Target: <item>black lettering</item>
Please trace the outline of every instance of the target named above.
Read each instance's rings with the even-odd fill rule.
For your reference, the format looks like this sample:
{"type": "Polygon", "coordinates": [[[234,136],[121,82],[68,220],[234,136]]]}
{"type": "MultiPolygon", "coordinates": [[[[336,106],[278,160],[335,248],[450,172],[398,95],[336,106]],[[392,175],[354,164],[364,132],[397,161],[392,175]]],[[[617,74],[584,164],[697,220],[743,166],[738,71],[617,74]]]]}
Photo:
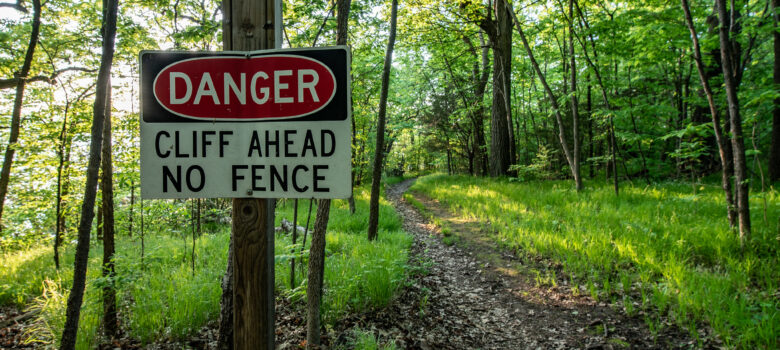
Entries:
{"type": "Polygon", "coordinates": [[[184,154],[180,152],[180,144],[181,140],[179,135],[180,135],[179,131],[175,131],[174,133],[175,153],[175,157],[178,158],[189,158],[189,154],[184,154]]]}
{"type": "Polygon", "coordinates": [[[265,144],[266,156],[269,157],[270,155],[269,147],[270,145],[274,145],[276,151],[274,156],[279,157],[279,131],[277,130],[274,131],[275,135],[275,140],[271,142],[269,130],[265,130],[265,144]]]}
{"type": "Polygon", "coordinates": [[[299,187],[298,185],[297,178],[297,172],[300,170],[307,171],[309,170],[307,166],[303,165],[298,165],[293,168],[292,175],[292,181],[293,187],[296,191],[300,192],[304,192],[308,190],[309,186],[307,185],[303,187],[299,187]]]}
{"type": "Polygon", "coordinates": [[[197,157],[197,132],[198,131],[194,130],[192,132],[192,157],[195,158],[197,157]]]}
{"type": "Polygon", "coordinates": [[[258,157],[262,157],[261,147],[259,138],[258,134],[256,130],[254,130],[252,134],[251,140],[248,153],[248,157],[252,157],[253,150],[257,150],[258,157]]]}
{"type": "Polygon", "coordinates": [[[190,191],[197,192],[201,191],[205,185],[205,173],[202,167],[198,165],[193,165],[187,170],[186,174],[186,178],[187,186],[190,191]],[[193,186],[192,179],[192,173],[194,169],[199,173],[200,181],[199,186],[193,186]]]}
{"type": "Polygon", "coordinates": [[[163,193],[168,192],[168,180],[169,180],[177,192],[181,192],[181,166],[176,166],[176,173],[175,178],[168,166],[163,166],[162,172],[163,174],[163,193]]]}
{"type": "Polygon", "coordinates": [[[320,187],[319,185],[319,181],[321,180],[325,180],[325,176],[319,176],[318,174],[318,170],[327,170],[329,166],[327,165],[314,165],[313,168],[313,191],[316,192],[328,192],[330,188],[324,187],[320,187]]]}
{"type": "Polygon", "coordinates": [[[242,169],[248,169],[248,165],[233,165],[232,168],[232,189],[233,191],[237,191],[237,184],[238,180],[244,179],[244,176],[240,175],[237,174],[237,170],[242,169]]]}
{"type": "Polygon", "coordinates": [[[257,181],[261,181],[262,179],[262,175],[258,174],[258,171],[261,170],[265,169],[265,165],[252,165],[251,169],[252,175],[252,190],[255,191],[265,191],[266,189],[267,188],[263,187],[257,185],[257,181]]]}
{"type": "Polygon", "coordinates": [[[321,156],[324,157],[332,156],[335,150],[335,134],[330,130],[321,130],[321,156]],[[327,133],[330,137],[330,145],[331,147],[329,151],[326,151],[326,145],[325,136],[327,133]]]}
{"type": "Polygon", "coordinates": [[[315,143],[313,137],[313,136],[311,129],[307,130],[306,135],[304,141],[303,149],[301,153],[301,157],[306,157],[306,151],[309,150],[313,153],[313,157],[317,157],[317,152],[315,147],[315,143]]]}
{"type": "Polygon", "coordinates": [[[221,158],[224,157],[224,148],[229,144],[229,140],[225,140],[225,136],[228,135],[232,135],[234,131],[220,131],[219,133],[220,153],[219,157],[221,158]]]}
{"type": "Polygon", "coordinates": [[[285,130],[284,133],[284,151],[285,157],[297,157],[297,154],[289,151],[291,145],[293,145],[294,141],[290,139],[290,135],[294,135],[297,134],[297,130],[285,130]]]}
{"type": "Polygon", "coordinates": [[[282,168],[284,173],[280,174],[276,166],[270,166],[271,179],[270,184],[270,190],[274,192],[277,179],[282,191],[287,191],[288,185],[288,181],[287,177],[288,171],[288,166],[284,164],[282,168]]]}
{"type": "Polygon", "coordinates": [[[201,135],[202,141],[201,139],[202,151],[202,156],[205,157],[207,156],[207,146],[212,144],[213,143],[209,140],[208,140],[207,136],[211,135],[215,135],[217,133],[214,131],[203,131],[201,135]]]}
{"type": "Polygon", "coordinates": [[[166,131],[161,131],[157,133],[155,140],[155,147],[157,156],[161,158],[167,158],[170,154],[170,150],[166,150],[165,154],[161,152],[160,144],[160,140],[161,136],[164,136],[170,138],[170,134],[166,131]]]}

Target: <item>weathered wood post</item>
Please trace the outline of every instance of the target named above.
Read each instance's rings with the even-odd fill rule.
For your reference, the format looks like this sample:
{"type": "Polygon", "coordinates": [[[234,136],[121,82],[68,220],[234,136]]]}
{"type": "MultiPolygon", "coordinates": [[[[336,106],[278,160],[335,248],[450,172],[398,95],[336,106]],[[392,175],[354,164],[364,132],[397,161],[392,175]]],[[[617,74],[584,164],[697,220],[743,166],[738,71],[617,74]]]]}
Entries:
{"type": "MultiPolygon", "coordinates": [[[[232,259],[234,280],[233,293],[233,331],[234,349],[274,349],[274,199],[235,198],[233,202],[232,219],[232,229],[234,252],[232,259]]],[[[223,50],[246,51],[276,48],[280,31],[281,7],[277,4],[278,0],[223,0],[223,50]]]]}

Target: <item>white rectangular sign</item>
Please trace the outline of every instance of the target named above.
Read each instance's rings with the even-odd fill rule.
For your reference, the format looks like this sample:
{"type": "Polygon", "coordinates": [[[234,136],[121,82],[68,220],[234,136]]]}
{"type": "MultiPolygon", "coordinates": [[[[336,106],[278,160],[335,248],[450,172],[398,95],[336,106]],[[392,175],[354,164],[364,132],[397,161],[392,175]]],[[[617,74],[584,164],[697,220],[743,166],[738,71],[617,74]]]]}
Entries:
{"type": "Polygon", "coordinates": [[[246,52],[141,52],[141,190],[143,198],[246,198],[348,198],[351,194],[351,110],[350,106],[349,53],[346,47],[320,49],[272,50],[246,52]]]}

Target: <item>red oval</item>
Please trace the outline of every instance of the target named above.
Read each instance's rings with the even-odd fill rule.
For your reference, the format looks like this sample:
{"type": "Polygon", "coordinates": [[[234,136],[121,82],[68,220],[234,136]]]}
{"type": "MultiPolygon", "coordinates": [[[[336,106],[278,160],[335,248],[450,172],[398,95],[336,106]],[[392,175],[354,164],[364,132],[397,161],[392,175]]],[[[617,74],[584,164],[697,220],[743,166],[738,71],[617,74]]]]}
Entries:
{"type": "Polygon", "coordinates": [[[163,107],[172,113],[187,118],[205,120],[243,121],[248,120],[272,120],[296,118],[314,113],[325,107],[334,97],[336,90],[335,76],[329,67],[318,61],[307,57],[294,55],[269,55],[253,57],[206,57],[190,59],[176,62],[166,67],[158,73],[153,84],[154,96],[163,107]]]}

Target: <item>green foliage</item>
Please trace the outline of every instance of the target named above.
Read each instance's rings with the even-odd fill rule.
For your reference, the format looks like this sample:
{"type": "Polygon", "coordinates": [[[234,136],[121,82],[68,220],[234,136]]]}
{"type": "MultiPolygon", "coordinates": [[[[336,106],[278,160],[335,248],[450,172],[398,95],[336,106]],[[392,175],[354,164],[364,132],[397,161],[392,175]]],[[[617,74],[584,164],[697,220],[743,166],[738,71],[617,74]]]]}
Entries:
{"type": "MultiPolygon", "coordinates": [[[[576,193],[567,182],[557,181],[515,183],[504,180],[435,175],[419,179],[412,188],[440,201],[462,216],[490,221],[496,230],[495,240],[509,245],[521,255],[544,256],[562,263],[566,272],[579,277],[582,288],[598,299],[612,300],[613,296],[622,294],[627,304],[638,294],[642,295],[640,302],[646,310],[651,304],[659,312],[669,315],[681,328],[688,329],[691,322],[705,321],[714,328],[728,346],[751,347],[775,347],[780,329],[780,305],[775,294],[780,284],[780,250],[775,223],[765,224],[760,218],[759,199],[753,201],[753,238],[746,250],[741,252],[736,234],[728,228],[722,191],[716,185],[700,185],[693,193],[690,184],[670,183],[647,187],[622,184],[621,196],[615,197],[609,185],[590,182],[583,192],[576,193]]],[[[780,216],[780,196],[775,192],[767,193],[768,216],[780,216]]],[[[546,278],[540,274],[538,282],[544,285],[546,278]]]]}
{"type": "MultiPolygon", "coordinates": [[[[184,339],[195,334],[205,325],[218,317],[221,292],[221,278],[224,273],[229,239],[229,228],[224,225],[216,226],[215,234],[204,234],[196,240],[195,271],[191,268],[192,250],[186,209],[179,209],[174,216],[185,216],[183,220],[171,224],[179,225],[178,230],[172,230],[165,224],[150,234],[147,226],[143,261],[140,255],[140,240],[119,235],[115,260],[117,275],[111,280],[100,277],[101,245],[95,243],[90,252],[88,279],[78,338],[80,349],[94,348],[99,342],[99,326],[102,316],[101,287],[110,282],[117,287],[123,325],[131,337],[145,343],[168,339],[184,339]]],[[[365,238],[369,193],[364,187],[355,192],[357,212],[350,215],[346,201],[335,201],[332,205],[329,229],[326,238],[325,290],[322,308],[326,322],[335,322],[344,315],[386,305],[406,278],[408,252],[413,239],[402,231],[400,219],[388,202],[382,199],[378,241],[370,242],[365,238]]],[[[62,271],[54,270],[51,247],[43,246],[3,253],[0,258],[0,305],[14,305],[40,309],[39,323],[29,334],[29,341],[52,344],[58,341],[65,321],[65,304],[72,281],[73,245],[66,245],[63,251],[62,271]]],[[[292,245],[290,235],[278,234],[275,241],[276,263],[276,287],[282,294],[300,302],[305,302],[307,254],[300,254],[300,243],[292,245]],[[303,267],[297,269],[297,287],[289,289],[289,262],[292,257],[303,258],[303,267]]],[[[146,207],[152,212],[159,204],[161,211],[176,209],[174,201],[153,201],[146,207]]],[[[281,202],[277,209],[277,219],[292,219],[292,206],[281,202]]],[[[299,217],[304,221],[308,203],[301,203],[299,217]]]]}

